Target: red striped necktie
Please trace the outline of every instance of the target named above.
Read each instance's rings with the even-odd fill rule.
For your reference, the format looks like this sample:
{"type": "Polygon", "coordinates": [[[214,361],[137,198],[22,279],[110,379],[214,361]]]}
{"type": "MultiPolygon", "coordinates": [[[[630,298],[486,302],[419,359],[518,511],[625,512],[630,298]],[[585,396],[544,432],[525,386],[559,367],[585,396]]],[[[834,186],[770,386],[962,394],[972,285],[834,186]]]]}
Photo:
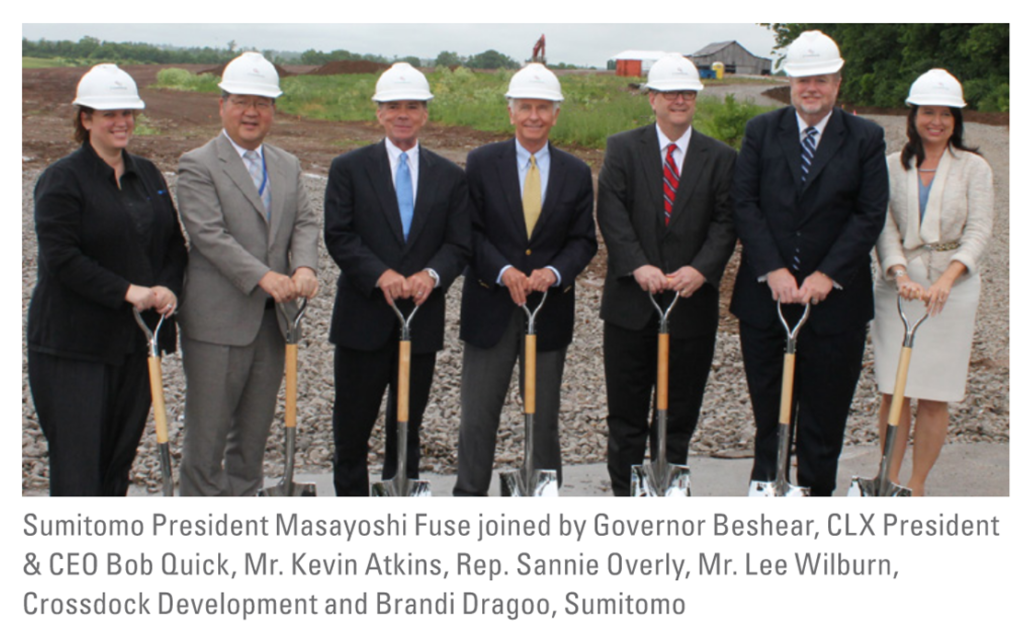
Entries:
{"type": "Polygon", "coordinates": [[[665,210],[664,218],[666,226],[669,224],[679,179],[679,172],[673,156],[674,151],[679,147],[673,143],[668,146],[664,164],[663,175],[664,206],[665,210]]]}

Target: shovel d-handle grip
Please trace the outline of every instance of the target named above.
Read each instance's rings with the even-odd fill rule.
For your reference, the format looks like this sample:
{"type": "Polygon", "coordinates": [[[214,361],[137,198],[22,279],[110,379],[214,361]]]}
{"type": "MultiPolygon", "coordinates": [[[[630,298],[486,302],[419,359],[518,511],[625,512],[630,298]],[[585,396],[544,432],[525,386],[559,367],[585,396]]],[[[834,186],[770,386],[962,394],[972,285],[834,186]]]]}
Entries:
{"type": "Polygon", "coordinates": [[[795,364],[795,353],[786,353],[784,356],[784,361],[779,418],[779,424],[790,424],[792,409],[793,388],[795,364]]]}
{"type": "Polygon", "coordinates": [[[409,422],[409,391],[411,356],[411,342],[407,340],[403,340],[399,342],[399,359],[397,409],[397,421],[405,423],[409,422]]]}
{"type": "Polygon", "coordinates": [[[160,357],[149,356],[148,363],[154,419],[157,440],[157,444],[166,444],[168,439],[167,419],[162,377],[161,361],[160,357]]]}
{"type": "Polygon", "coordinates": [[[888,419],[888,425],[898,427],[901,418],[902,406],[903,406],[908,372],[911,359],[912,348],[904,346],[901,350],[897,371],[891,406],[888,419]]]}
{"type": "Polygon", "coordinates": [[[664,411],[668,409],[668,388],[669,366],[669,334],[665,333],[659,333],[658,340],[658,352],[656,394],[656,409],[664,411]]]}
{"type": "Polygon", "coordinates": [[[535,413],[536,385],[536,334],[525,335],[524,356],[524,414],[531,415],[535,413]]]}
{"type": "Polygon", "coordinates": [[[285,424],[286,428],[295,429],[297,422],[297,378],[298,356],[298,344],[286,344],[285,349],[285,375],[286,379],[285,410],[285,424]]]}

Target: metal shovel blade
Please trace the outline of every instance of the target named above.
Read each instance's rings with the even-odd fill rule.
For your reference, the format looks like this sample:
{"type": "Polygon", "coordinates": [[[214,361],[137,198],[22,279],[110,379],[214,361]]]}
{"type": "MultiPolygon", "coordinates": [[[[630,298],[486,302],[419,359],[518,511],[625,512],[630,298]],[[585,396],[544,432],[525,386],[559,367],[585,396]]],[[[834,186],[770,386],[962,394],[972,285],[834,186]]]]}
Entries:
{"type": "Polygon", "coordinates": [[[806,497],[810,496],[810,491],[808,487],[798,486],[791,484],[780,477],[773,481],[751,481],[748,494],[749,497],[806,497]]]}
{"type": "Polygon", "coordinates": [[[506,497],[558,497],[558,482],[557,471],[546,469],[535,469],[529,482],[524,481],[524,473],[523,469],[500,472],[500,480],[501,496],[506,497]]]}
{"type": "Polygon", "coordinates": [[[882,481],[880,477],[872,478],[862,478],[858,476],[853,476],[847,497],[912,497],[912,491],[908,488],[894,483],[890,481],[882,481]]]}
{"type": "Polygon", "coordinates": [[[317,491],[315,483],[297,482],[293,480],[295,448],[295,428],[286,428],[286,445],[284,477],[277,485],[260,489],[256,495],[261,497],[317,497],[317,491]]]}
{"type": "Polygon", "coordinates": [[[656,464],[646,460],[643,465],[635,465],[631,467],[631,497],[691,497],[690,478],[690,469],[686,466],[668,463],[664,464],[662,472],[658,473],[656,464]]]}
{"type": "Polygon", "coordinates": [[[374,482],[371,486],[371,497],[431,497],[432,495],[429,481],[425,480],[405,478],[403,482],[396,477],[391,479],[374,482]]]}

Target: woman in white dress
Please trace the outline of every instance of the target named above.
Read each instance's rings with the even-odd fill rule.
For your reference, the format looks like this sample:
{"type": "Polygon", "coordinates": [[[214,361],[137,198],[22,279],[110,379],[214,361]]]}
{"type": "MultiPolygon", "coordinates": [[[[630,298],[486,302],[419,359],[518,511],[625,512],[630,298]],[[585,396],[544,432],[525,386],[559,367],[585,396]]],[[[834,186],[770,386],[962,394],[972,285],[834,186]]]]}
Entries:
{"type": "MultiPolygon", "coordinates": [[[[944,69],[932,69],[915,80],[906,103],[911,107],[907,127],[908,141],[903,150],[887,157],[891,193],[887,221],[876,247],[881,270],[875,289],[876,310],[871,329],[877,384],[882,395],[879,422],[883,444],[904,330],[897,309],[897,293],[906,300],[922,299],[930,318],[919,329],[915,342],[890,474],[892,481],[898,481],[911,423],[910,398],[917,399],[912,474],[906,485],[916,497],[924,494],[924,483],[944,444],[949,421],[948,402],[963,401],[976,312],[981,289],[978,266],[992,232],[993,188],[991,169],[977,151],[963,144],[963,98],[960,83],[944,69]]],[[[908,316],[916,309],[908,305],[908,316]]]]}

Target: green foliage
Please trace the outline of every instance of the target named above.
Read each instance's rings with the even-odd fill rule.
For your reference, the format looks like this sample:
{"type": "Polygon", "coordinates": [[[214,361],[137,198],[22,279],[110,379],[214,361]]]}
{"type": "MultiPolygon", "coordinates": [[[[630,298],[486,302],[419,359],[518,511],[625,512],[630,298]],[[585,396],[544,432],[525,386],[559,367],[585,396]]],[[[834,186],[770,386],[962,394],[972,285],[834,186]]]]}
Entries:
{"type": "Polygon", "coordinates": [[[218,76],[211,74],[196,75],[184,69],[176,68],[161,69],[157,74],[157,81],[153,86],[157,88],[214,93],[219,93],[220,89],[216,86],[220,80],[218,76]]]}
{"type": "Polygon", "coordinates": [[[520,64],[511,58],[492,49],[469,57],[466,62],[466,66],[473,69],[520,69],[520,64]]]}
{"type": "Polygon", "coordinates": [[[70,61],[59,58],[44,58],[22,57],[22,68],[24,69],[57,67],[70,66],[75,66],[70,61]]]}
{"type": "Polygon", "coordinates": [[[134,135],[139,136],[151,136],[160,135],[161,131],[153,125],[152,121],[143,113],[136,113],[135,120],[134,135]]]}
{"type": "Polygon", "coordinates": [[[713,101],[709,99],[701,100],[698,112],[700,119],[700,124],[696,126],[703,132],[729,145],[738,150],[740,148],[748,120],[769,110],[755,105],[752,101],[738,102],[732,94],[726,96],[724,102],[713,101]]]}
{"type": "Polygon", "coordinates": [[[958,78],[964,86],[966,99],[971,109],[1009,111],[1009,24],[942,24],[930,23],[908,24],[763,24],[775,32],[776,50],[784,49],[803,31],[816,29],[824,32],[836,41],[846,62],[842,71],[844,80],[839,100],[866,106],[895,107],[903,106],[911,84],[919,75],[932,68],[944,68],[958,78]]]}
{"type": "Polygon", "coordinates": [[[86,36],[75,42],[67,40],[51,41],[44,39],[35,42],[22,38],[22,57],[77,59],[89,65],[104,61],[127,63],[190,64],[209,64],[213,65],[226,62],[235,57],[236,53],[227,49],[216,49],[208,47],[174,48],[165,48],[143,43],[118,43],[101,41],[94,37],[86,36]]]}
{"type": "Polygon", "coordinates": [[[457,53],[449,51],[441,51],[438,55],[435,61],[435,66],[440,67],[442,66],[449,67],[459,66],[463,64],[463,60],[457,53]]]}

